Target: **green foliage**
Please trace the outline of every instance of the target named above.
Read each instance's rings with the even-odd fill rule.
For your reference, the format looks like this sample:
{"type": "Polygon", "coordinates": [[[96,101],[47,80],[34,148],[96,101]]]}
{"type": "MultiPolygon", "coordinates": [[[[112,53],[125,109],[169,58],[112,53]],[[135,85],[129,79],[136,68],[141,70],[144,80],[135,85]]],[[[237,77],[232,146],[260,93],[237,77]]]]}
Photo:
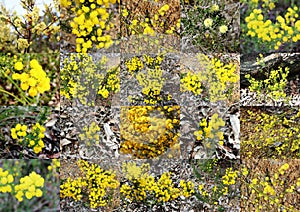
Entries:
{"type": "Polygon", "coordinates": [[[219,201],[221,197],[225,196],[230,200],[236,197],[235,191],[238,185],[237,182],[239,171],[235,170],[234,171],[232,167],[228,167],[228,164],[226,164],[227,168],[221,168],[222,161],[220,161],[217,159],[209,159],[205,160],[201,160],[200,162],[196,162],[192,164],[193,169],[195,176],[197,180],[198,186],[197,192],[195,194],[198,200],[209,205],[212,210],[225,211],[227,207],[219,201]]]}
{"type": "Polygon", "coordinates": [[[59,35],[60,27],[58,26],[59,14],[58,16],[59,7],[58,9],[59,4],[58,0],[54,0],[54,5],[45,4],[45,8],[42,9],[37,5],[35,0],[23,0],[19,3],[25,11],[25,14],[19,15],[15,12],[9,11],[3,6],[5,5],[0,5],[0,24],[1,28],[0,37],[0,48],[3,53],[13,53],[46,52],[50,53],[57,52],[58,46],[59,35]]]}
{"type": "Polygon", "coordinates": [[[300,138],[299,133],[300,127],[299,123],[300,111],[295,114],[290,114],[290,112],[283,112],[279,115],[266,113],[267,112],[261,111],[256,112],[249,110],[244,111],[241,119],[241,128],[243,133],[241,139],[241,153],[244,158],[250,158],[254,157],[259,158],[299,158],[300,154],[300,150],[299,148],[300,142],[300,138]]]}
{"type": "Polygon", "coordinates": [[[181,91],[191,91],[194,95],[199,97],[202,99],[209,99],[209,102],[215,102],[230,99],[236,82],[238,81],[239,77],[237,73],[237,68],[236,64],[231,62],[227,63],[223,63],[220,59],[216,58],[210,58],[206,55],[202,54],[198,54],[197,57],[199,63],[204,70],[194,72],[190,70],[182,70],[181,79],[181,91]]]}
{"type": "Polygon", "coordinates": [[[299,211],[299,206],[297,202],[299,195],[297,192],[300,186],[300,179],[298,174],[299,164],[296,160],[255,160],[251,159],[245,161],[241,168],[241,207],[248,211],[269,211],[273,210],[290,211],[299,211]]]}
{"type": "Polygon", "coordinates": [[[61,70],[61,81],[60,94],[68,99],[73,100],[78,100],[83,105],[94,106],[96,98],[98,97],[103,99],[107,99],[110,93],[115,93],[119,92],[120,88],[120,81],[119,74],[120,70],[119,66],[113,67],[106,67],[107,59],[104,55],[101,60],[96,62],[93,61],[93,57],[86,54],[81,53],[79,54],[71,54],[70,58],[66,58],[63,62],[63,67],[61,70]]]}
{"type": "Polygon", "coordinates": [[[239,44],[238,39],[233,33],[234,26],[232,25],[237,24],[238,15],[237,17],[233,12],[235,8],[237,10],[239,10],[238,4],[234,1],[230,2],[233,7],[235,7],[232,11],[226,10],[225,5],[225,1],[219,1],[215,2],[204,0],[195,0],[194,2],[184,1],[182,0],[181,3],[182,7],[181,10],[184,15],[182,16],[181,21],[182,29],[181,33],[184,38],[192,40],[192,44],[200,48],[202,53],[215,52],[237,52],[239,48],[239,44]]]}
{"type": "Polygon", "coordinates": [[[276,70],[272,69],[273,70],[263,70],[266,65],[264,63],[262,54],[260,54],[260,59],[257,59],[257,63],[261,65],[262,65],[261,71],[260,71],[263,76],[262,79],[258,80],[250,76],[250,74],[245,75],[245,77],[249,82],[250,84],[249,89],[250,91],[255,93],[259,102],[263,101],[270,98],[276,100],[274,101],[282,100],[288,103],[289,99],[290,98],[286,96],[285,89],[288,81],[287,79],[289,72],[289,68],[285,67],[283,71],[282,67],[280,67],[276,70]]]}
{"type": "Polygon", "coordinates": [[[114,172],[110,170],[103,170],[99,165],[82,160],[78,160],[77,164],[80,169],[82,177],[79,177],[75,179],[69,178],[61,182],[60,189],[60,198],[72,198],[76,201],[82,200],[85,201],[89,201],[90,207],[95,208],[105,206],[112,201],[113,197],[113,189],[119,188],[119,182],[116,178],[116,176],[114,172]]]}
{"type": "Polygon", "coordinates": [[[137,166],[135,162],[128,162],[122,164],[122,171],[125,178],[125,182],[121,185],[120,190],[121,197],[126,201],[124,202],[133,203],[131,202],[140,203],[146,205],[150,208],[156,204],[161,204],[175,200],[181,196],[190,197],[194,192],[194,184],[190,181],[180,180],[179,187],[175,184],[171,178],[172,173],[168,172],[163,172],[160,177],[156,181],[153,176],[149,174],[150,166],[148,163],[137,166]]]}

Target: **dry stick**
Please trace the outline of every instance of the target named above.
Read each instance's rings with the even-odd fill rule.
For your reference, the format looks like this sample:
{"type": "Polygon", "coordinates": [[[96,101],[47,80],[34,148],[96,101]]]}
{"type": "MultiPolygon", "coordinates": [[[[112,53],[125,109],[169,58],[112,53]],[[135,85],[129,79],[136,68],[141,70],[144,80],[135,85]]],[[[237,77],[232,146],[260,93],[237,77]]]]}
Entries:
{"type": "Polygon", "coordinates": [[[30,42],[32,33],[31,31],[32,29],[32,21],[33,20],[29,21],[29,27],[27,27],[27,28],[29,34],[27,40],[27,41],[29,45],[28,47],[24,49],[24,54],[27,53],[29,53],[30,46],[30,42]]]}

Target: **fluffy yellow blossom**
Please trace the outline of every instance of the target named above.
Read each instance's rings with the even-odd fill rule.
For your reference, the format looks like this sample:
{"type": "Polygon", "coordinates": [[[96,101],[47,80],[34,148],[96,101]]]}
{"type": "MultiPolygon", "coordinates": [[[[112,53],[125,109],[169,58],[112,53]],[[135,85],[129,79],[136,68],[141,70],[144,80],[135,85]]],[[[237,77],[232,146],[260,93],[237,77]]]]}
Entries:
{"type": "Polygon", "coordinates": [[[219,28],[220,33],[224,34],[225,33],[227,32],[228,28],[226,25],[221,25],[219,28]]]}
{"type": "Polygon", "coordinates": [[[212,26],[213,22],[214,21],[210,18],[206,18],[204,21],[204,25],[206,28],[210,28],[212,26]]]}
{"type": "Polygon", "coordinates": [[[41,190],[44,186],[44,178],[40,175],[33,171],[29,175],[24,177],[20,179],[20,184],[16,185],[15,186],[15,192],[16,192],[15,196],[18,200],[19,202],[23,201],[24,196],[28,199],[30,199],[35,196],[37,197],[41,197],[43,194],[42,190],[41,190]]]}
{"type": "Polygon", "coordinates": [[[20,62],[15,63],[14,68],[19,71],[23,69],[24,68],[23,63],[19,61],[20,62]]]}

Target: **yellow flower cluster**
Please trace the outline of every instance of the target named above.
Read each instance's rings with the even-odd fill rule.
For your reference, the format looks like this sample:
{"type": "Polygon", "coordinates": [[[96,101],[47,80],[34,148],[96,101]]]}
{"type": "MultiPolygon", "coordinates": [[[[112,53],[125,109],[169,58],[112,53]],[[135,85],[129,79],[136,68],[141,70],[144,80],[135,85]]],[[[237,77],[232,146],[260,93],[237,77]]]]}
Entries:
{"type": "Polygon", "coordinates": [[[278,0],[273,1],[275,0],[252,0],[250,1],[251,5],[253,5],[256,9],[261,1],[262,2],[261,6],[263,7],[261,8],[266,8],[270,10],[272,10],[276,7],[275,4],[277,1],[278,0]]]}
{"type": "Polygon", "coordinates": [[[181,195],[185,196],[183,197],[188,197],[195,193],[194,187],[194,183],[192,181],[188,181],[188,182],[184,180],[180,180],[180,187],[182,188],[181,195]]]}
{"type": "Polygon", "coordinates": [[[140,58],[136,56],[135,56],[130,59],[126,60],[125,63],[127,70],[131,75],[135,75],[135,73],[141,71],[144,67],[148,67],[152,69],[159,69],[159,67],[161,64],[164,58],[164,56],[162,55],[157,55],[156,57],[152,57],[149,55],[145,54],[140,58]]]}
{"type": "Polygon", "coordinates": [[[36,4],[35,0],[30,1],[22,1],[18,3],[23,7],[24,11],[22,15],[17,15],[16,11],[11,12],[7,10],[2,4],[0,10],[1,27],[0,42],[1,49],[5,52],[11,52],[15,53],[17,49],[18,50],[26,53],[30,53],[30,47],[33,51],[38,52],[45,51],[52,52],[53,48],[49,43],[57,44],[57,38],[60,30],[60,26],[58,24],[58,18],[57,13],[52,6],[45,4],[45,8],[43,10],[43,14],[39,14],[42,8],[36,4]]]}
{"type": "MultiPolygon", "coordinates": [[[[16,80],[20,80],[21,82],[20,86],[22,90],[27,91],[28,89],[28,94],[32,97],[34,97],[38,95],[38,93],[43,93],[50,90],[50,80],[47,76],[45,71],[44,71],[42,67],[36,59],[32,59],[30,62],[30,69],[27,74],[26,71],[21,74],[15,73],[12,75],[12,79],[16,80]]],[[[14,66],[16,70],[22,70],[24,66],[23,66],[22,62],[18,61],[14,66]]]]}
{"type": "Polygon", "coordinates": [[[104,1],[100,0],[94,1],[82,0],[74,1],[73,5],[71,1],[64,0],[60,3],[67,9],[71,9],[71,11],[75,12],[75,16],[69,25],[72,27],[72,33],[77,36],[76,41],[76,51],[82,53],[86,53],[89,49],[93,48],[93,44],[95,44],[95,47],[99,49],[104,48],[109,48],[113,43],[112,37],[109,34],[110,30],[115,27],[115,24],[111,21],[111,17],[115,14],[110,10],[111,6],[117,3],[116,0],[106,0],[104,1]]]}
{"type": "Polygon", "coordinates": [[[31,147],[33,147],[33,149],[36,154],[42,151],[42,148],[44,148],[44,143],[42,139],[46,136],[44,134],[46,130],[46,128],[42,126],[38,123],[37,123],[32,127],[31,134],[32,134],[32,138],[29,142],[28,146],[31,147]]]}
{"type": "MultiPolygon", "coordinates": [[[[4,51],[5,50],[9,52],[11,52],[15,51],[15,46],[13,45],[7,45],[7,43],[11,43],[18,38],[17,37],[17,36],[11,32],[13,31],[9,25],[7,25],[7,23],[5,19],[1,14],[0,16],[0,24],[1,28],[0,35],[1,40],[0,45],[0,49],[4,51]]],[[[3,13],[8,13],[8,11],[0,11],[3,13]]],[[[4,10],[4,8],[1,8],[1,10],[4,10]]]]}
{"type": "Polygon", "coordinates": [[[95,105],[96,95],[99,94],[104,98],[108,98],[110,92],[116,93],[120,91],[120,77],[119,79],[120,68],[119,66],[111,68],[106,70],[105,66],[107,62],[107,59],[104,55],[101,60],[97,62],[94,62],[92,56],[85,54],[71,54],[70,58],[66,58],[63,62],[63,67],[61,70],[61,81],[60,94],[64,96],[69,99],[78,99],[82,105],[87,105],[91,106],[95,105]]]}
{"type": "Polygon", "coordinates": [[[202,78],[202,73],[193,73],[190,71],[188,71],[186,75],[180,80],[181,86],[181,90],[184,91],[189,91],[193,92],[196,96],[201,94],[202,92],[201,84],[202,78]]]}
{"type": "Polygon", "coordinates": [[[135,106],[131,107],[121,107],[121,140],[120,151],[125,154],[130,154],[137,158],[154,158],[165,153],[169,148],[179,149],[178,141],[179,133],[178,134],[180,121],[179,116],[180,115],[179,106],[166,106],[162,107],[146,106],[135,106]]]}
{"type": "Polygon", "coordinates": [[[143,61],[137,57],[136,56],[132,58],[133,59],[128,60],[125,62],[127,69],[128,72],[132,75],[136,72],[143,69],[144,67],[143,61]]]}
{"type": "Polygon", "coordinates": [[[215,58],[209,59],[207,55],[199,54],[197,56],[200,64],[205,63],[204,70],[197,73],[193,73],[190,71],[187,72],[187,74],[182,74],[181,79],[181,91],[185,92],[186,91],[191,91],[196,95],[200,95],[205,91],[209,93],[209,98],[212,103],[217,101],[226,99],[226,97],[231,95],[229,91],[239,79],[238,75],[236,73],[236,64],[232,63],[225,64],[219,59],[215,58]]]}
{"type": "Polygon", "coordinates": [[[163,78],[163,71],[160,69],[147,69],[147,73],[145,73],[139,72],[136,76],[137,81],[138,81],[140,86],[142,86],[142,94],[144,94],[147,98],[143,101],[147,104],[155,104],[159,101],[161,100],[161,90],[165,81],[165,78],[163,78]]]}
{"type": "Polygon", "coordinates": [[[29,147],[33,148],[33,151],[37,154],[41,152],[44,147],[44,143],[42,139],[45,137],[44,134],[45,130],[46,131],[45,127],[42,126],[38,123],[36,123],[30,130],[27,125],[22,125],[18,123],[15,127],[11,129],[11,137],[16,140],[17,140],[21,143],[28,146],[29,147]]]}
{"type": "Polygon", "coordinates": [[[84,177],[80,177],[74,180],[70,178],[60,186],[60,197],[63,198],[70,197],[77,201],[81,199],[84,196],[88,196],[90,203],[90,208],[95,208],[106,205],[111,201],[111,197],[109,194],[115,189],[119,187],[119,181],[115,179],[116,177],[115,173],[109,170],[110,171],[103,170],[99,165],[87,162],[88,161],[80,160],[77,163],[84,177]]]}
{"type": "Polygon", "coordinates": [[[94,144],[98,145],[100,140],[99,131],[100,133],[100,127],[95,123],[97,122],[92,122],[89,127],[85,126],[83,129],[84,133],[81,133],[79,136],[80,140],[86,142],[87,145],[90,146],[94,144]]]}
{"type": "Polygon", "coordinates": [[[200,125],[200,129],[199,130],[194,132],[195,137],[196,135],[197,140],[202,141],[203,145],[206,149],[210,149],[213,148],[214,143],[217,142],[221,145],[223,145],[223,142],[224,138],[223,133],[220,129],[220,128],[225,126],[225,122],[221,119],[223,118],[219,118],[217,113],[214,113],[211,118],[211,119],[208,124],[206,118],[202,119],[202,121],[198,124],[200,125]]]}
{"type": "MultiPolygon", "coordinates": [[[[157,201],[160,202],[166,202],[171,201],[177,198],[181,195],[180,189],[175,187],[174,183],[171,178],[171,173],[167,172],[164,172],[157,181],[156,184],[153,189],[155,193],[155,197],[157,197],[157,201]]],[[[180,185],[183,186],[184,191],[185,195],[186,193],[189,197],[191,193],[187,192],[187,187],[184,186],[188,183],[182,180],[180,185]]]]}
{"type": "Polygon", "coordinates": [[[16,185],[15,185],[14,189],[16,194],[15,195],[19,202],[23,201],[24,196],[28,199],[32,199],[32,197],[41,197],[43,194],[42,190],[41,190],[44,186],[44,178],[35,172],[34,171],[29,174],[29,175],[24,177],[20,179],[20,184],[16,185]]]}
{"type": "Polygon", "coordinates": [[[218,12],[219,10],[220,9],[218,4],[213,4],[210,8],[210,12],[218,12]]]}
{"type": "MultiPolygon", "coordinates": [[[[157,55],[156,57],[152,57],[149,55],[145,54],[140,58],[136,56],[130,59],[125,61],[125,63],[127,70],[131,75],[135,77],[139,84],[142,88],[143,102],[146,104],[154,105],[161,101],[165,97],[161,91],[163,87],[164,83],[166,79],[163,76],[163,71],[160,67],[161,63],[164,58],[163,55],[157,55]]],[[[170,94],[166,95],[168,100],[172,98],[170,94]]],[[[131,98],[133,97],[128,97],[131,98]]]]}
{"type": "Polygon", "coordinates": [[[248,175],[241,175],[241,184],[242,198],[247,199],[247,201],[243,201],[243,206],[247,211],[251,211],[258,208],[261,211],[263,211],[271,208],[276,209],[281,209],[284,211],[297,211],[298,208],[296,207],[297,203],[296,197],[297,195],[295,190],[300,184],[300,178],[293,174],[298,167],[298,164],[290,161],[285,161],[281,166],[279,161],[276,161],[276,166],[273,160],[265,160],[261,161],[261,159],[259,164],[253,163],[250,168],[245,167],[243,164],[242,169],[246,171],[248,175]],[[257,165],[263,169],[256,168],[257,165]],[[291,201],[284,201],[287,199],[291,199],[291,201]]]}
{"type": "Polygon", "coordinates": [[[129,182],[124,183],[120,188],[120,194],[126,198],[129,202],[136,201],[144,201],[147,197],[147,191],[151,189],[155,182],[154,177],[150,175],[149,174],[150,169],[150,165],[146,163],[139,166],[134,162],[128,162],[122,164],[122,172],[124,176],[129,182]],[[130,184],[132,183],[133,185],[130,184]]]}
{"type": "Polygon", "coordinates": [[[104,99],[108,98],[110,92],[116,93],[120,91],[120,76],[119,78],[120,71],[120,67],[118,66],[119,67],[115,67],[108,70],[107,71],[106,77],[104,79],[102,83],[99,87],[98,94],[100,94],[104,99]]]}
{"type": "Polygon", "coordinates": [[[65,182],[61,185],[60,186],[60,198],[66,198],[68,197],[73,199],[76,201],[77,201],[81,200],[82,196],[82,187],[86,187],[87,185],[86,181],[79,177],[76,179],[71,179],[69,176],[65,182]]]}
{"type": "Polygon", "coordinates": [[[289,169],[289,164],[287,163],[283,164],[278,170],[278,172],[282,175],[283,175],[285,171],[289,169]]]}
{"type": "Polygon", "coordinates": [[[219,210],[225,210],[224,205],[220,202],[220,198],[232,198],[228,194],[236,191],[237,187],[239,186],[236,180],[238,176],[239,170],[233,171],[233,167],[221,168],[220,161],[222,164],[222,160],[214,159],[208,159],[194,165],[193,164],[193,169],[194,173],[197,178],[196,182],[199,183],[197,191],[195,194],[196,198],[205,203],[211,206],[212,211],[219,210]],[[208,176],[212,179],[211,183],[207,183],[207,178],[202,176],[208,176]],[[200,170],[197,167],[199,166],[200,170]],[[227,195],[227,197],[223,197],[227,195]]]}
{"type": "Polygon", "coordinates": [[[58,159],[52,159],[51,162],[52,162],[51,165],[50,165],[46,168],[50,171],[53,171],[55,173],[59,173],[60,165],[60,160],[58,159]]]}
{"type": "Polygon", "coordinates": [[[294,157],[300,157],[300,151],[299,147],[300,143],[300,135],[299,137],[300,126],[299,122],[295,121],[300,117],[300,112],[287,118],[287,114],[283,113],[280,115],[275,115],[269,114],[262,112],[254,112],[249,109],[241,118],[241,129],[247,129],[247,135],[243,134],[241,140],[244,142],[241,142],[241,155],[247,158],[255,156],[259,158],[262,157],[283,158],[294,157]]]}
{"type": "Polygon", "coordinates": [[[22,138],[20,137],[25,137],[27,134],[27,126],[25,125],[17,124],[14,129],[13,127],[11,130],[11,134],[12,138],[17,140],[22,141],[22,138]]]}
{"type": "MultiPolygon", "coordinates": [[[[300,40],[300,21],[298,13],[298,6],[288,8],[286,13],[283,18],[280,14],[276,18],[276,22],[274,23],[269,19],[265,17],[261,9],[254,9],[245,19],[247,26],[247,31],[248,29],[247,35],[252,37],[256,37],[263,42],[267,43],[276,50],[284,43],[291,42],[296,42],[300,40]]],[[[273,8],[273,6],[270,7],[273,8]]]]}
{"type": "Polygon", "coordinates": [[[255,92],[257,94],[258,98],[260,101],[266,98],[271,98],[277,100],[282,100],[288,101],[288,99],[284,90],[288,82],[287,77],[289,73],[289,68],[285,66],[284,71],[280,66],[278,70],[271,70],[270,73],[264,73],[267,77],[267,79],[261,80],[257,80],[249,75],[249,74],[245,75],[245,78],[249,81],[250,85],[249,88],[251,92],[255,92]]]}
{"type": "Polygon", "coordinates": [[[150,173],[149,175],[150,166],[148,163],[140,165],[142,166],[137,166],[135,162],[129,162],[127,163],[123,163],[122,167],[122,171],[125,176],[126,181],[120,188],[120,194],[124,197],[130,202],[143,202],[147,203],[149,200],[161,203],[164,202],[168,202],[176,199],[182,195],[186,197],[191,196],[194,192],[194,184],[190,181],[180,180],[180,187],[176,187],[175,184],[171,178],[171,172],[164,172],[156,182],[154,178],[150,173]]]}
{"type": "Polygon", "coordinates": [[[10,175],[8,171],[4,171],[1,167],[0,170],[0,191],[1,193],[5,193],[12,192],[12,186],[11,184],[13,183],[14,179],[13,175],[11,173],[10,175]]]}
{"type": "MultiPolygon", "coordinates": [[[[209,85],[209,90],[210,100],[213,102],[221,100],[224,100],[226,97],[226,92],[232,88],[233,88],[234,84],[235,83],[239,80],[239,76],[235,73],[236,71],[236,64],[232,63],[225,64],[220,61],[220,59],[215,58],[211,58],[212,71],[207,70],[208,72],[207,77],[209,85]]],[[[232,94],[228,93],[227,95],[229,96],[232,94]]]]}
{"type": "Polygon", "coordinates": [[[238,176],[238,171],[233,171],[232,168],[228,168],[226,169],[226,173],[223,177],[222,175],[222,182],[223,184],[228,186],[231,185],[235,184],[236,183],[236,179],[238,176]]]}
{"type": "Polygon", "coordinates": [[[167,34],[174,34],[179,32],[180,26],[180,14],[177,15],[173,13],[179,10],[175,10],[179,5],[177,1],[170,6],[168,3],[158,2],[140,2],[140,7],[142,8],[144,7],[148,9],[148,14],[143,15],[127,9],[126,4],[121,8],[122,14],[123,36],[128,36],[137,34],[140,35],[140,34],[154,36],[158,33],[167,34]]]}
{"type": "Polygon", "coordinates": [[[236,73],[235,75],[236,67],[236,65],[232,63],[226,64],[223,63],[219,60],[221,59],[212,58],[211,63],[214,69],[219,81],[221,82],[222,89],[225,89],[226,82],[230,82],[233,83],[238,81],[238,77],[236,73]]]}

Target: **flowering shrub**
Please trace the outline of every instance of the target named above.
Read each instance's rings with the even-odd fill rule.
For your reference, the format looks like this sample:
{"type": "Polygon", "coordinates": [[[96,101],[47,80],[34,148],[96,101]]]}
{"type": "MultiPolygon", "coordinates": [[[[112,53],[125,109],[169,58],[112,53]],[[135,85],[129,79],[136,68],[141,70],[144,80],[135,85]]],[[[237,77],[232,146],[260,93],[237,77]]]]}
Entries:
{"type": "Polygon", "coordinates": [[[75,179],[68,178],[68,179],[61,183],[60,188],[60,198],[71,198],[77,201],[82,200],[86,201],[87,197],[91,208],[95,208],[107,205],[112,200],[114,191],[113,190],[119,187],[119,182],[116,178],[116,175],[110,170],[103,170],[99,165],[82,160],[78,160],[77,164],[80,169],[82,176],[75,179]]]}
{"type": "Polygon", "coordinates": [[[279,100],[282,99],[286,101],[288,100],[287,96],[284,90],[287,84],[287,76],[289,72],[289,68],[287,67],[283,70],[280,66],[278,70],[272,70],[268,73],[264,72],[268,75],[267,79],[261,80],[257,80],[249,75],[249,74],[245,75],[245,78],[249,81],[250,85],[249,88],[251,92],[255,92],[257,94],[259,101],[261,101],[266,98],[270,98],[275,100],[279,100]]]}
{"type": "Polygon", "coordinates": [[[237,65],[231,62],[227,64],[223,63],[220,59],[215,58],[211,58],[211,59],[207,56],[202,54],[198,54],[197,58],[200,64],[204,69],[196,73],[190,70],[181,70],[187,73],[181,73],[181,92],[190,91],[196,96],[199,96],[203,98],[208,98],[210,102],[214,102],[228,99],[232,94],[232,90],[235,86],[234,84],[239,80],[239,76],[236,73],[237,65]]]}
{"type": "Polygon", "coordinates": [[[49,104],[53,104],[55,100],[55,93],[57,88],[51,87],[56,83],[57,69],[59,68],[57,62],[58,62],[55,54],[50,55],[36,54],[15,55],[13,56],[9,53],[5,55],[0,55],[1,64],[0,73],[0,77],[2,81],[3,79],[4,86],[0,88],[0,98],[1,104],[19,104],[26,105],[49,104]]]}
{"type": "Polygon", "coordinates": [[[299,121],[300,115],[300,111],[296,112],[296,114],[290,114],[290,112],[282,112],[278,115],[267,113],[263,111],[259,110],[246,110],[242,112],[241,123],[241,127],[242,133],[241,140],[241,155],[245,158],[250,158],[254,157],[259,158],[297,158],[300,156],[300,152],[299,148],[300,140],[299,132],[300,128],[299,121]]]}
{"type": "Polygon", "coordinates": [[[282,210],[283,211],[297,211],[300,209],[297,203],[298,197],[297,191],[300,187],[300,180],[299,175],[296,174],[299,169],[299,162],[296,160],[287,161],[269,160],[246,160],[241,168],[241,207],[248,211],[282,210]]]}
{"type": "Polygon", "coordinates": [[[95,144],[98,145],[100,140],[99,131],[100,133],[100,127],[94,122],[92,122],[89,127],[85,126],[83,129],[84,132],[79,135],[80,140],[84,142],[86,142],[87,146],[90,146],[95,144]]]}
{"type": "Polygon", "coordinates": [[[120,83],[119,74],[120,70],[119,66],[110,68],[105,67],[107,60],[104,55],[101,60],[97,62],[94,62],[92,56],[85,54],[71,54],[70,58],[66,58],[63,62],[63,67],[61,70],[61,84],[60,91],[61,95],[71,100],[78,99],[81,104],[91,106],[95,106],[95,101],[97,96],[100,98],[107,99],[110,92],[115,93],[119,92],[120,88],[120,83]]]}
{"type": "Polygon", "coordinates": [[[122,164],[122,171],[125,178],[125,182],[121,185],[120,189],[120,193],[121,197],[125,202],[130,203],[135,202],[142,203],[151,207],[156,204],[160,204],[178,199],[181,196],[189,197],[194,194],[194,184],[190,181],[180,180],[179,186],[176,186],[175,182],[171,178],[172,173],[168,172],[163,172],[160,177],[155,180],[155,177],[149,174],[150,169],[150,165],[148,163],[137,166],[135,162],[128,162],[122,164]]]}
{"type": "Polygon", "coordinates": [[[224,205],[220,200],[226,197],[229,201],[237,197],[236,189],[238,189],[238,181],[239,171],[235,169],[234,171],[232,167],[228,167],[228,164],[223,164],[228,168],[221,168],[221,164],[225,162],[217,159],[206,159],[200,162],[196,162],[192,165],[194,173],[197,179],[196,181],[199,185],[195,191],[195,195],[197,199],[204,203],[208,204],[211,210],[225,211],[228,204],[224,205]],[[196,167],[199,166],[199,168],[196,167]]]}
{"type": "Polygon", "coordinates": [[[166,71],[162,67],[162,62],[165,58],[164,55],[160,54],[153,56],[144,53],[141,57],[135,56],[129,59],[125,60],[125,66],[130,75],[134,77],[137,81],[142,90],[141,91],[141,95],[129,95],[128,98],[129,102],[133,104],[160,105],[164,102],[172,100],[172,96],[168,93],[163,91],[164,86],[167,82],[166,71]]]}
{"type": "Polygon", "coordinates": [[[71,19],[70,25],[72,34],[76,36],[76,52],[83,53],[87,52],[94,47],[98,48],[96,49],[108,48],[114,43],[113,38],[113,32],[118,31],[116,23],[117,19],[116,15],[117,15],[119,1],[113,0],[102,1],[98,0],[97,1],[79,0],[78,1],[62,0],[61,2],[61,6],[63,10],[64,16],[66,16],[65,21],[63,18],[67,28],[69,19],[71,19]],[[66,13],[70,13],[71,10],[71,17],[66,13]]]}
{"type": "Polygon", "coordinates": [[[220,118],[219,118],[217,113],[214,113],[211,118],[211,119],[208,124],[206,118],[202,119],[202,121],[198,124],[200,125],[200,129],[199,130],[194,132],[194,134],[199,142],[200,141],[201,141],[207,153],[210,154],[215,152],[211,150],[215,150],[216,144],[223,145],[224,141],[223,143],[224,138],[223,133],[220,129],[220,128],[225,126],[225,122],[220,118]]]}
{"type": "MultiPolygon", "coordinates": [[[[179,143],[178,139],[180,122],[179,117],[180,113],[179,106],[166,106],[162,107],[150,106],[134,106],[130,107],[121,107],[121,123],[120,138],[121,136],[120,152],[131,155],[136,158],[154,158],[166,153],[170,148],[179,152],[179,143]]],[[[170,154],[169,157],[174,157],[175,155],[170,154]]]]}
{"type": "Polygon", "coordinates": [[[181,19],[182,27],[182,34],[184,42],[188,42],[183,44],[183,49],[186,50],[191,47],[191,43],[194,47],[201,48],[202,53],[213,52],[215,51],[220,52],[237,52],[239,48],[239,33],[234,34],[235,27],[238,28],[238,22],[239,16],[233,12],[236,10],[239,10],[239,4],[235,1],[230,1],[225,3],[225,1],[210,1],[196,0],[192,2],[181,0],[181,10],[183,15],[181,19]],[[225,5],[229,6],[227,9],[225,5]]]}
{"type": "Polygon", "coordinates": [[[247,8],[242,16],[241,20],[244,20],[242,24],[243,38],[245,46],[249,46],[253,44],[256,51],[276,50],[284,48],[289,44],[296,43],[300,40],[300,36],[299,34],[300,28],[299,9],[297,5],[288,1],[284,5],[276,0],[268,1],[265,0],[261,1],[242,1],[247,8]],[[282,12],[280,8],[284,8],[282,12]]]}
{"type": "Polygon", "coordinates": [[[3,30],[1,28],[0,39],[0,47],[1,51],[6,53],[10,52],[14,53],[21,52],[27,53],[32,52],[40,52],[45,51],[50,53],[57,50],[58,45],[59,35],[60,28],[58,24],[58,16],[57,11],[59,10],[58,6],[59,4],[57,0],[53,1],[55,7],[46,4],[41,15],[41,9],[36,4],[36,0],[25,0],[20,2],[20,3],[25,12],[23,15],[19,15],[14,11],[13,13],[9,11],[2,4],[0,10],[0,23],[3,30]]]}
{"type": "Polygon", "coordinates": [[[144,1],[132,0],[121,2],[121,40],[122,38],[121,47],[121,51],[124,52],[139,54],[144,53],[159,53],[165,51],[169,52],[174,51],[178,51],[180,48],[180,38],[179,34],[180,28],[180,0],[168,0],[154,1],[148,0],[144,1]]]}
{"type": "Polygon", "coordinates": [[[261,74],[264,75],[266,79],[264,79],[258,80],[250,76],[250,74],[246,74],[245,77],[249,82],[250,83],[249,88],[250,92],[254,92],[256,94],[257,98],[260,102],[269,98],[270,98],[276,101],[281,100],[285,100],[283,101],[288,102],[289,98],[284,91],[288,81],[287,77],[289,73],[289,68],[285,66],[284,70],[280,67],[276,70],[262,70],[266,66],[263,60],[263,56],[264,55],[260,54],[260,59],[257,59],[257,63],[261,65],[262,65],[262,69],[260,70],[261,74]]]}
{"type": "Polygon", "coordinates": [[[121,8],[121,33],[122,37],[126,37],[137,34],[140,34],[153,36],[158,33],[163,34],[179,34],[180,24],[180,18],[179,7],[180,3],[179,0],[173,1],[168,0],[158,1],[145,1],[139,2],[135,0],[131,0],[129,1],[124,1],[121,8]]]}
{"type": "Polygon", "coordinates": [[[16,128],[11,128],[11,137],[15,140],[16,140],[23,145],[33,148],[34,153],[36,153],[37,154],[41,152],[45,145],[42,139],[45,137],[44,133],[46,129],[38,123],[36,123],[30,130],[27,125],[22,125],[19,123],[14,127],[16,128]]]}

